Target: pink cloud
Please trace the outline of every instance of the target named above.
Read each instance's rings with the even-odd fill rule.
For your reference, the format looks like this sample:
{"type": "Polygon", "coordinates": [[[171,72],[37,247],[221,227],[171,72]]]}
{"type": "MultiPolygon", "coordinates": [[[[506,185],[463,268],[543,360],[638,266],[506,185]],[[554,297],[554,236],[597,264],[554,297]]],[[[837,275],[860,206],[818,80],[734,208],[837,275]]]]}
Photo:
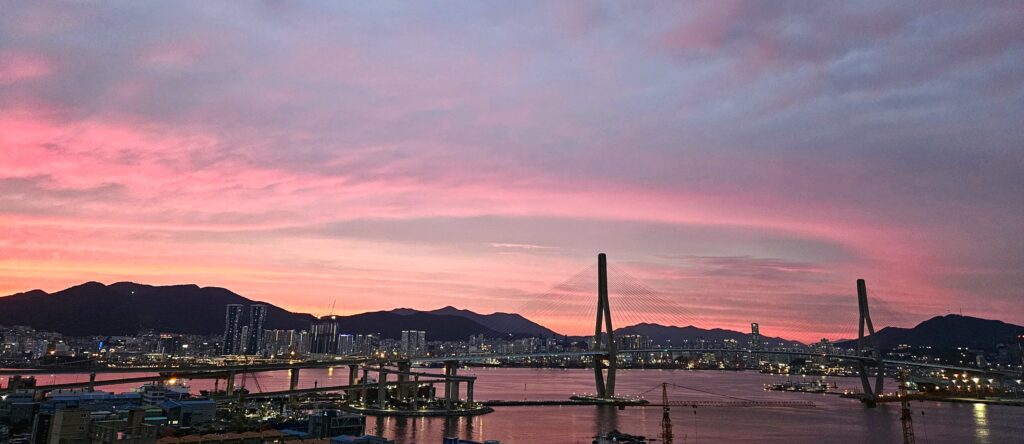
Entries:
{"type": "Polygon", "coordinates": [[[24,52],[14,51],[6,51],[0,50],[0,86],[12,84],[23,81],[40,78],[50,75],[54,69],[54,64],[47,58],[41,55],[24,52]]]}
{"type": "MultiPolygon", "coordinates": [[[[947,4],[935,12],[900,6],[837,14],[815,8],[767,8],[757,2],[712,2],[686,10],[557,6],[554,10],[444,14],[388,14],[356,4],[288,8],[271,14],[220,8],[182,8],[169,15],[108,7],[62,11],[30,6],[15,12],[19,27],[0,26],[0,227],[0,294],[41,286],[51,291],[89,279],[220,285],[294,309],[320,312],[338,297],[345,312],[406,306],[433,308],[451,303],[480,311],[544,311],[537,297],[590,263],[604,249],[658,291],[715,326],[742,328],[753,319],[804,339],[844,333],[817,318],[816,310],[851,299],[853,278],[866,277],[873,292],[919,319],[961,297],[973,301],[990,316],[1024,317],[1014,303],[1022,246],[1012,221],[1020,220],[1018,75],[1020,47],[1006,28],[1019,10],[972,6],[955,27],[907,28],[917,20],[941,22],[947,4]],[[978,94],[997,78],[1002,95],[978,94]],[[43,28],[46,16],[60,18],[58,27],[43,28]]],[[[627,302],[623,320],[666,318],[627,302]]],[[[572,330],[573,317],[533,313],[572,330]]]]}

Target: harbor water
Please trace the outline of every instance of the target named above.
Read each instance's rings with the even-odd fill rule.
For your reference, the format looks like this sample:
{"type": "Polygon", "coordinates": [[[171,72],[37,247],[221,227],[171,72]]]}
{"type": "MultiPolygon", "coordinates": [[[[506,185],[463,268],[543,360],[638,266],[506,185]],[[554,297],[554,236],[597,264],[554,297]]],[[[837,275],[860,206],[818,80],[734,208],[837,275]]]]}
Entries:
{"type": "MultiPolygon", "coordinates": [[[[742,400],[813,401],[814,408],[782,407],[672,407],[671,415],[676,443],[756,442],[815,443],[901,443],[899,404],[885,404],[869,409],[856,400],[842,398],[833,394],[763,391],[764,385],[802,379],[798,377],[770,375],[749,371],[619,370],[616,392],[622,396],[643,395],[655,404],[661,400],[660,383],[668,382],[684,388],[671,388],[669,398],[676,401],[731,401],[742,400]]],[[[506,443],[590,443],[593,436],[615,429],[656,439],[661,431],[661,407],[628,407],[623,410],[605,406],[525,406],[521,407],[496,407],[494,413],[470,417],[367,418],[367,433],[383,435],[400,443],[438,444],[446,435],[476,440],[493,439],[506,443]]],[[[918,443],[1024,443],[1024,407],[926,401],[913,401],[915,431],[918,443]]],[[[593,392],[593,370],[584,369],[462,368],[458,374],[478,376],[474,394],[477,400],[562,400],[573,394],[593,392]]],[[[347,368],[301,370],[300,387],[345,384],[348,374],[347,368]]],[[[287,389],[289,379],[286,371],[246,376],[245,387],[254,392],[287,389]]],[[[39,384],[88,380],[86,375],[38,375],[39,384]]],[[[857,378],[828,378],[828,385],[838,384],[838,391],[859,389],[857,378]]],[[[213,380],[186,381],[194,392],[213,388],[213,380]]],[[[105,386],[98,389],[110,391],[132,390],[135,386],[105,386]]],[[[97,379],[131,377],[127,374],[104,374],[97,379]]],[[[890,380],[887,389],[895,387],[890,380]]]]}

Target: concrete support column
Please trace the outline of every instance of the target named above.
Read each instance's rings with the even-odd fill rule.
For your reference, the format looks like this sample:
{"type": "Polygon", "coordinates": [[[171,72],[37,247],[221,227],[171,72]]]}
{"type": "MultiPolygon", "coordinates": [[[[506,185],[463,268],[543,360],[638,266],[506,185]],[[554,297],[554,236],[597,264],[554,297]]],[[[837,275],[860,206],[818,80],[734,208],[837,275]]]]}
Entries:
{"type": "Polygon", "coordinates": [[[452,396],[453,386],[452,382],[449,378],[453,373],[454,368],[458,363],[455,361],[445,361],[444,365],[445,365],[444,371],[445,379],[445,409],[452,409],[453,398],[452,396]]]}
{"type": "MultiPolygon", "coordinates": [[[[289,370],[289,390],[295,390],[298,388],[299,378],[299,368],[294,368],[289,370]]],[[[288,404],[296,404],[298,400],[298,396],[293,394],[288,396],[288,404]]]]}
{"type": "Polygon", "coordinates": [[[298,388],[299,380],[299,368],[294,368],[289,370],[289,378],[290,376],[289,385],[289,390],[295,390],[298,388]]]}
{"type": "Polygon", "coordinates": [[[378,388],[378,395],[377,399],[378,403],[377,405],[379,409],[384,409],[386,404],[387,390],[387,381],[388,373],[383,367],[379,369],[378,388]]]}
{"type": "Polygon", "coordinates": [[[368,398],[368,375],[369,369],[365,367],[363,369],[362,384],[361,401],[365,404],[368,398]]]}
{"type": "Polygon", "coordinates": [[[89,392],[93,392],[95,390],[94,386],[96,378],[96,373],[92,371],[89,375],[89,381],[88,390],[89,392]]]}
{"type": "Polygon", "coordinates": [[[414,376],[414,385],[412,391],[412,409],[417,411],[418,407],[418,403],[419,399],[418,395],[419,383],[419,375],[414,376]]]}
{"type": "MultiPolygon", "coordinates": [[[[409,387],[408,383],[409,379],[409,374],[398,373],[398,386],[397,395],[399,399],[405,399],[409,397],[409,387]]],[[[397,364],[399,371],[407,373],[411,370],[411,362],[406,360],[398,361],[397,364]]]]}
{"type": "Polygon", "coordinates": [[[358,377],[358,373],[359,367],[358,365],[351,364],[347,367],[349,367],[349,372],[348,385],[356,385],[358,377]]]}
{"type": "Polygon", "coordinates": [[[474,401],[474,382],[476,381],[471,379],[466,382],[467,386],[466,402],[471,405],[474,401]]]}
{"type": "Polygon", "coordinates": [[[458,361],[445,361],[445,392],[446,408],[451,408],[452,404],[459,400],[458,391],[458,382],[449,378],[453,376],[457,376],[458,361]]]}
{"type": "Polygon", "coordinates": [[[234,394],[235,376],[235,370],[230,370],[227,372],[225,392],[226,396],[231,396],[234,394]]]}
{"type": "MultiPolygon", "coordinates": [[[[457,380],[452,380],[452,401],[456,402],[460,400],[460,385],[459,387],[460,382],[457,380]]],[[[451,367],[451,376],[457,376],[457,372],[458,368],[457,364],[451,367]]]]}

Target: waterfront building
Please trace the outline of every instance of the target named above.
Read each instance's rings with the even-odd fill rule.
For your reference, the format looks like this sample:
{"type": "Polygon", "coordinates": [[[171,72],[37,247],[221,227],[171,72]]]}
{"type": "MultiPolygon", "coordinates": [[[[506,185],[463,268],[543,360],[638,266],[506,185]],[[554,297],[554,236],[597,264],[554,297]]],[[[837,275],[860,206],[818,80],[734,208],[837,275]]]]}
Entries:
{"type": "Polygon", "coordinates": [[[400,351],[405,355],[410,355],[410,335],[411,331],[407,330],[401,331],[400,347],[400,351]]]}
{"type": "Polygon", "coordinates": [[[261,350],[263,354],[270,356],[279,355],[290,355],[294,352],[297,354],[303,354],[309,348],[303,348],[302,343],[303,337],[307,334],[305,331],[287,330],[278,330],[264,330],[261,350]]]}
{"type": "Polygon", "coordinates": [[[248,343],[247,339],[249,336],[249,325],[242,325],[240,331],[239,336],[240,340],[238,348],[235,354],[244,355],[249,354],[248,347],[248,343]]]}
{"type": "Polygon", "coordinates": [[[355,346],[355,340],[353,335],[349,334],[342,334],[338,336],[337,344],[338,344],[337,349],[338,353],[343,355],[352,354],[354,350],[355,346]]]}
{"type": "Polygon", "coordinates": [[[325,316],[312,324],[310,331],[312,344],[309,352],[316,354],[333,354],[337,353],[338,324],[335,316],[325,316]]]}
{"type": "Polygon", "coordinates": [[[211,399],[168,399],[159,404],[164,411],[169,425],[179,427],[190,427],[203,424],[216,420],[216,407],[215,402],[211,399]]]}
{"type": "Polygon", "coordinates": [[[142,401],[147,404],[157,405],[168,399],[181,399],[189,397],[189,389],[182,385],[175,385],[152,383],[147,383],[139,388],[138,392],[142,397],[142,401]]]}
{"type": "Polygon", "coordinates": [[[311,348],[312,336],[309,331],[301,330],[296,333],[295,337],[294,348],[296,355],[303,355],[308,354],[311,348]]]}
{"type": "Polygon", "coordinates": [[[426,340],[426,331],[417,331],[417,345],[416,349],[417,355],[422,355],[426,354],[427,349],[426,340]]]}
{"type": "Polygon", "coordinates": [[[322,439],[340,435],[358,436],[363,434],[365,429],[366,417],[360,414],[352,413],[334,409],[322,410],[310,415],[307,430],[309,437],[322,439]]]}
{"type": "Polygon", "coordinates": [[[252,304],[250,307],[250,312],[248,328],[246,354],[258,354],[261,350],[263,339],[263,326],[266,318],[267,306],[263,304],[252,304]]]}
{"type": "Polygon", "coordinates": [[[157,433],[161,430],[153,425],[144,423],[146,411],[142,409],[133,409],[128,414],[127,419],[123,419],[100,421],[93,421],[91,429],[92,444],[155,444],[157,433]]]}
{"type": "Polygon", "coordinates": [[[87,411],[79,409],[66,408],[64,409],[59,409],[54,412],[50,421],[47,443],[69,444],[86,443],[90,441],[89,429],[91,417],[87,411]]]}
{"type": "Polygon", "coordinates": [[[225,327],[223,341],[223,350],[222,354],[227,355],[238,354],[241,347],[241,335],[240,327],[244,307],[240,304],[226,304],[225,327]]]}
{"type": "Polygon", "coordinates": [[[407,356],[416,356],[424,354],[426,350],[426,331],[402,330],[399,349],[401,353],[407,356]]]}

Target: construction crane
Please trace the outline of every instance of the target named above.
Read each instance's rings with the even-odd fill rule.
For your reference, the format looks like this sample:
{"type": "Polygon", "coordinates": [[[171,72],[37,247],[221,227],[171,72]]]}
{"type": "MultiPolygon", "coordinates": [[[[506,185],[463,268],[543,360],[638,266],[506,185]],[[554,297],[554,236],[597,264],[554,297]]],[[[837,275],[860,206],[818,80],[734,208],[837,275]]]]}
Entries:
{"type": "Polygon", "coordinates": [[[901,369],[898,373],[898,379],[899,387],[898,394],[900,398],[901,408],[901,419],[904,444],[916,444],[912,420],[912,412],[910,408],[907,392],[906,371],[901,369]]]}
{"type": "Polygon", "coordinates": [[[662,429],[661,437],[664,444],[673,444],[673,434],[667,390],[668,382],[662,382],[662,393],[663,415],[661,423],[662,429]]]}

